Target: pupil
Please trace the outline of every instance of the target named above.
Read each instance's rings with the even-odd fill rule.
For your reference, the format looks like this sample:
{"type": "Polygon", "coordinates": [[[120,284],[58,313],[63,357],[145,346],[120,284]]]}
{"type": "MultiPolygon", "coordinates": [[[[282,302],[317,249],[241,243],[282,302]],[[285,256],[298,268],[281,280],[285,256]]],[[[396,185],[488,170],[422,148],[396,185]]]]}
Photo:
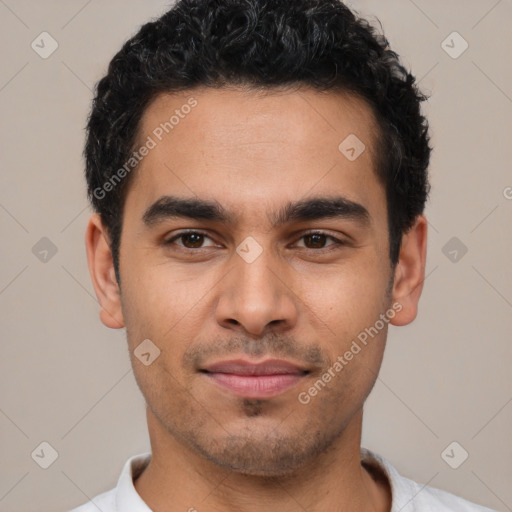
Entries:
{"type": "Polygon", "coordinates": [[[316,248],[318,246],[322,247],[323,245],[322,240],[323,242],[323,238],[325,238],[325,235],[319,234],[310,234],[312,235],[307,235],[307,238],[311,240],[312,238],[313,240],[313,244],[316,248]]]}
{"type": "Polygon", "coordinates": [[[195,236],[196,240],[191,242],[191,244],[189,244],[185,243],[186,246],[192,245],[194,247],[200,246],[201,244],[203,235],[196,233],[192,233],[188,234],[184,234],[184,241],[189,240],[194,238],[195,236]]]}

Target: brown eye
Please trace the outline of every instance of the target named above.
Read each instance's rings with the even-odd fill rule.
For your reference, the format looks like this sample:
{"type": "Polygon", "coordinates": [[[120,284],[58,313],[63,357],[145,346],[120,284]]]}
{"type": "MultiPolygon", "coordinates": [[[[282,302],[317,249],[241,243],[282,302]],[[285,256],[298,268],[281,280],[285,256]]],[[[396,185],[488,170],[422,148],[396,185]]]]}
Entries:
{"type": "Polygon", "coordinates": [[[306,243],[307,246],[308,244],[308,240],[311,244],[313,246],[308,248],[322,248],[325,244],[327,237],[326,235],[315,233],[311,234],[308,234],[303,237],[306,243]]]}
{"type": "Polygon", "coordinates": [[[329,248],[332,246],[340,246],[345,244],[342,241],[332,236],[322,232],[310,232],[305,234],[301,237],[304,241],[306,248],[316,250],[320,249],[329,248]],[[326,246],[325,245],[329,238],[334,242],[326,246]]]}
{"type": "Polygon", "coordinates": [[[198,248],[202,245],[204,237],[202,234],[196,233],[188,233],[180,236],[183,241],[183,245],[189,248],[198,248]]]}
{"type": "Polygon", "coordinates": [[[177,235],[165,242],[165,245],[174,245],[176,240],[181,240],[182,243],[175,244],[179,246],[188,249],[202,249],[205,239],[210,239],[206,234],[196,231],[191,231],[187,232],[183,232],[177,235]]]}

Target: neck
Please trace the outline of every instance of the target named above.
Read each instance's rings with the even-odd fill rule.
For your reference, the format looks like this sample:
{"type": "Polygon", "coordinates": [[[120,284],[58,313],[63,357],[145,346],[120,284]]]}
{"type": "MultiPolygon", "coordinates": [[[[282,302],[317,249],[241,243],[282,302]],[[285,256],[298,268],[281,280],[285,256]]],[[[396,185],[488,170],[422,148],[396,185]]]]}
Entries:
{"type": "Polygon", "coordinates": [[[308,510],[312,512],[346,510],[389,512],[391,505],[390,486],[374,479],[360,463],[360,450],[362,419],[362,409],[357,412],[332,446],[307,464],[293,472],[278,476],[258,476],[243,474],[214,464],[182,444],[167,432],[148,408],[147,413],[153,459],[134,484],[137,492],[153,512],[204,511],[226,512],[234,510],[242,512],[259,512],[263,509],[269,512],[287,512],[308,510]]]}

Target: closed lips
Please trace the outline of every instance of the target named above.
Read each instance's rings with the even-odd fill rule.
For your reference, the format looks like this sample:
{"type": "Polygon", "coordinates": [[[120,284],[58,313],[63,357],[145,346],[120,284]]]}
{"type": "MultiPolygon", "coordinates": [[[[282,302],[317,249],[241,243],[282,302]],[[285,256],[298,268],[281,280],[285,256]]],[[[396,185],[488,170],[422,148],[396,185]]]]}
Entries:
{"type": "Polygon", "coordinates": [[[237,361],[225,361],[213,364],[205,368],[203,371],[209,373],[220,373],[247,376],[284,375],[289,374],[304,375],[310,372],[286,361],[278,360],[271,360],[256,364],[239,360],[237,361]]]}

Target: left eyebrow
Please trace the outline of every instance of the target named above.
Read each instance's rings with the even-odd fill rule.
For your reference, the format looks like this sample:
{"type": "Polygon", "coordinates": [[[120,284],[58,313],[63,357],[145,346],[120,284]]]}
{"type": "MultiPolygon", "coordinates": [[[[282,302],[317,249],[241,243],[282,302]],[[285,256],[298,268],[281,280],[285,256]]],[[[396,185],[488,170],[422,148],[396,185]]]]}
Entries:
{"type": "Polygon", "coordinates": [[[346,219],[355,221],[366,227],[370,224],[370,215],[367,209],[362,205],[341,196],[335,197],[319,197],[286,204],[277,214],[273,216],[271,221],[274,228],[286,224],[295,222],[317,220],[328,218],[346,219]]]}
{"type": "MultiPolygon", "coordinates": [[[[272,228],[276,228],[286,224],[330,218],[346,219],[356,221],[366,228],[370,223],[370,214],[364,206],[341,196],[334,197],[320,197],[294,202],[289,202],[276,213],[269,214],[269,218],[272,228]]],[[[233,224],[238,221],[239,215],[226,209],[216,201],[193,198],[185,198],[174,196],[162,196],[145,211],[142,217],[143,223],[149,226],[167,219],[178,218],[186,218],[194,220],[206,220],[228,224],[233,224]]]]}

